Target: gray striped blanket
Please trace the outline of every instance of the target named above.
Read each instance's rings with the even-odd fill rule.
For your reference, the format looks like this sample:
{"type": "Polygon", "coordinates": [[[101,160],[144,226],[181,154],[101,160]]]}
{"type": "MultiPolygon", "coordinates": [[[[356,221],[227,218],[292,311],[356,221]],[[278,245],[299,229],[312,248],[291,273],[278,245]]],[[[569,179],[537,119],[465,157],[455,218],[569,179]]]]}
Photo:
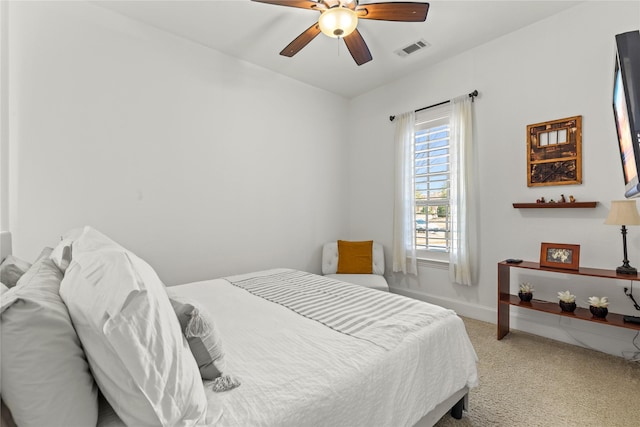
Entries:
{"type": "Polygon", "coordinates": [[[402,296],[367,288],[296,270],[287,270],[253,276],[233,277],[226,278],[230,283],[266,300],[279,304],[303,316],[321,323],[332,329],[359,339],[368,341],[387,350],[393,349],[408,335],[413,333],[439,319],[455,315],[453,311],[434,305],[402,296]]]}

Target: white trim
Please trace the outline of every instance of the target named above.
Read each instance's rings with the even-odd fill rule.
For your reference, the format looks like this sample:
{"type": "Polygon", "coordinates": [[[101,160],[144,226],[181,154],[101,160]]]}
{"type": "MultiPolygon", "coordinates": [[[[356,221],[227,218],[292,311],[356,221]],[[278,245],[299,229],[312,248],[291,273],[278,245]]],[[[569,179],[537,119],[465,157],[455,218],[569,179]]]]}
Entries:
{"type": "Polygon", "coordinates": [[[454,310],[459,315],[491,323],[496,323],[497,315],[496,309],[492,308],[464,302],[458,300],[440,297],[413,290],[401,288],[390,288],[390,292],[402,295],[454,310]]]}
{"type": "Polygon", "coordinates": [[[448,270],[449,268],[449,262],[444,260],[431,259],[423,258],[418,258],[417,260],[417,264],[419,267],[438,268],[436,269],[448,270]]]}
{"type": "Polygon", "coordinates": [[[441,250],[443,251],[434,250],[417,249],[416,252],[416,257],[428,260],[443,261],[449,262],[450,254],[448,251],[441,250]]]}
{"type": "MultiPolygon", "coordinates": [[[[620,357],[635,351],[632,342],[633,337],[637,331],[573,319],[563,316],[555,316],[514,307],[510,309],[510,329],[525,332],[561,342],[586,348],[620,357]]],[[[419,291],[401,288],[390,288],[391,292],[451,309],[461,316],[494,324],[497,324],[497,312],[495,308],[472,304],[453,299],[436,296],[419,291]]]]}
{"type": "Polygon", "coordinates": [[[12,254],[12,246],[11,233],[8,231],[0,231],[0,262],[2,262],[7,256],[12,254]]]}
{"type": "Polygon", "coordinates": [[[9,55],[8,50],[9,46],[8,39],[8,3],[0,0],[0,230],[10,230],[9,215],[10,214],[9,207],[9,55]]]}
{"type": "Polygon", "coordinates": [[[566,343],[610,354],[622,358],[624,353],[635,351],[632,340],[637,331],[575,319],[564,316],[556,316],[515,307],[511,307],[510,320],[510,329],[522,331],[566,343]]]}

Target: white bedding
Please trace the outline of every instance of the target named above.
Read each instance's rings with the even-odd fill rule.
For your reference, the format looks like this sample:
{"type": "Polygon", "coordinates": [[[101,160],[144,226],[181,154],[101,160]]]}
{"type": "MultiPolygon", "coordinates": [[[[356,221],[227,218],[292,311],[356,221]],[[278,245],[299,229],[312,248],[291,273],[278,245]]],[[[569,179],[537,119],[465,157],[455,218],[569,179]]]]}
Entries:
{"type": "Polygon", "coordinates": [[[330,328],[350,336],[373,343],[384,349],[392,350],[409,334],[418,332],[422,328],[441,318],[455,315],[454,311],[443,309],[435,310],[429,305],[416,300],[397,295],[378,292],[374,290],[305,272],[293,270],[285,270],[276,272],[265,272],[261,276],[253,275],[249,278],[237,276],[226,279],[233,284],[255,295],[283,306],[303,316],[321,323],[330,328]]]}
{"type": "MultiPolygon", "coordinates": [[[[169,294],[190,298],[209,311],[217,323],[226,353],[227,372],[239,378],[243,385],[225,393],[214,393],[205,381],[210,410],[219,409],[218,426],[333,426],[411,426],[442,401],[465,386],[477,386],[476,356],[460,318],[455,315],[438,316],[429,326],[408,334],[398,346],[390,350],[336,331],[316,321],[303,317],[287,308],[253,295],[223,279],[217,279],[167,288],[169,294]]],[[[121,425],[113,414],[103,408],[99,426],[121,425]]],[[[424,303],[427,310],[441,314],[444,308],[424,303]]],[[[254,273],[262,275],[282,270],[254,273]]]]}

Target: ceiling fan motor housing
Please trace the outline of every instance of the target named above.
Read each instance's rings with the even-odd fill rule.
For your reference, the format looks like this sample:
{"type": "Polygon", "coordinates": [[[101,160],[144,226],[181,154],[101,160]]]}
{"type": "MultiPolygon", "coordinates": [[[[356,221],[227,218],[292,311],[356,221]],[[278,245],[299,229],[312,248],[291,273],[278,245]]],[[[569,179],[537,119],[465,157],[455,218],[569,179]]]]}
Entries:
{"type": "Polygon", "coordinates": [[[336,38],[339,37],[346,37],[354,31],[358,22],[358,17],[355,11],[340,5],[338,5],[330,9],[323,11],[318,21],[321,31],[327,36],[336,38]]]}

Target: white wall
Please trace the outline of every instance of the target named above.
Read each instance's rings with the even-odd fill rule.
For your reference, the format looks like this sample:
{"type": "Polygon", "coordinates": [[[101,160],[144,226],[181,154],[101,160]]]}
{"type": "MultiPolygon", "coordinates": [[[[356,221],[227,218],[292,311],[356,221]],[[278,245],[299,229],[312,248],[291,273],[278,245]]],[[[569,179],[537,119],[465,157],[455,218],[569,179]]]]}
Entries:
{"type": "MultiPolygon", "coordinates": [[[[475,106],[479,209],[479,284],[469,288],[451,284],[445,267],[421,262],[418,279],[389,274],[393,289],[453,308],[461,314],[495,322],[497,261],[513,256],[537,261],[541,241],[581,244],[581,265],[611,269],[621,263],[621,240],[618,228],[602,225],[611,200],[624,197],[610,104],[615,33],[640,28],[640,7],[637,2],[584,2],[586,3],[349,101],[82,2],[57,3],[10,2],[8,18],[9,73],[9,167],[8,211],[2,219],[14,234],[14,253],[32,260],[44,245],[53,245],[60,233],[80,225],[91,224],[149,261],[169,284],[271,267],[282,266],[320,272],[320,244],[340,237],[376,239],[390,249],[393,196],[393,125],[387,117],[478,89],[480,94],[475,106]],[[525,128],[528,124],[577,115],[583,115],[583,185],[531,189],[526,186],[525,128]],[[591,210],[515,210],[511,202],[558,197],[560,193],[601,203],[591,210]],[[333,127],[320,127],[314,118],[322,112],[333,127]]],[[[632,331],[515,310],[511,326],[617,354],[631,348],[632,331]]],[[[512,284],[527,279],[535,284],[540,298],[554,299],[558,290],[570,288],[583,304],[589,295],[608,295],[612,301],[611,311],[636,314],[618,283],[522,272],[512,277],[512,284]]],[[[632,265],[640,266],[640,229],[630,228],[629,249],[632,265]]]]}
{"type": "Polygon", "coordinates": [[[7,203],[9,191],[9,163],[8,159],[9,147],[8,118],[8,46],[8,18],[7,14],[8,2],[0,2],[0,230],[9,230],[9,212],[7,203]]]}
{"type": "Polygon", "coordinates": [[[89,223],[150,262],[168,284],[280,266],[319,272],[321,244],[346,235],[346,134],[347,100],[136,22],[85,2],[12,2],[9,7],[10,137],[10,228],[14,235],[14,254],[32,261],[44,245],[55,245],[60,233],[89,223]],[[335,126],[318,126],[319,115],[335,126]]]}
{"type": "MultiPolygon", "coordinates": [[[[537,261],[542,241],[580,244],[581,250],[580,265],[601,268],[616,268],[623,258],[619,228],[603,225],[611,200],[624,198],[624,188],[611,106],[615,34],[640,28],[640,2],[594,2],[590,1],[358,97],[351,102],[350,155],[350,231],[353,239],[371,235],[390,249],[392,240],[393,190],[393,125],[387,117],[477,90],[481,93],[475,103],[479,237],[479,282],[470,288],[449,283],[447,268],[425,262],[420,264],[418,278],[389,275],[390,284],[397,291],[448,306],[465,315],[496,322],[497,262],[510,257],[537,261]],[[528,188],[526,176],[526,125],[577,115],[583,116],[583,185],[528,188]],[[532,202],[541,197],[558,199],[560,194],[573,195],[580,201],[598,200],[597,209],[518,210],[511,207],[513,202],[532,202]]],[[[631,348],[632,331],[530,312],[514,311],[512,326],[566,341],[579,343],[616,354],[631,348]]],[[[620,287],[627,283],[523,272],[512,274],[512,285],[525,280],[533,282],[538,290],[537,297],[555,300],[557,291],[570,288],[583,306],[590,295],[609,296],[612,302],[610,311],[638,315],[620,287]]],[[[630,227],[629,252],[632,265],[640,267],[640,228],[630,227]]]]}

